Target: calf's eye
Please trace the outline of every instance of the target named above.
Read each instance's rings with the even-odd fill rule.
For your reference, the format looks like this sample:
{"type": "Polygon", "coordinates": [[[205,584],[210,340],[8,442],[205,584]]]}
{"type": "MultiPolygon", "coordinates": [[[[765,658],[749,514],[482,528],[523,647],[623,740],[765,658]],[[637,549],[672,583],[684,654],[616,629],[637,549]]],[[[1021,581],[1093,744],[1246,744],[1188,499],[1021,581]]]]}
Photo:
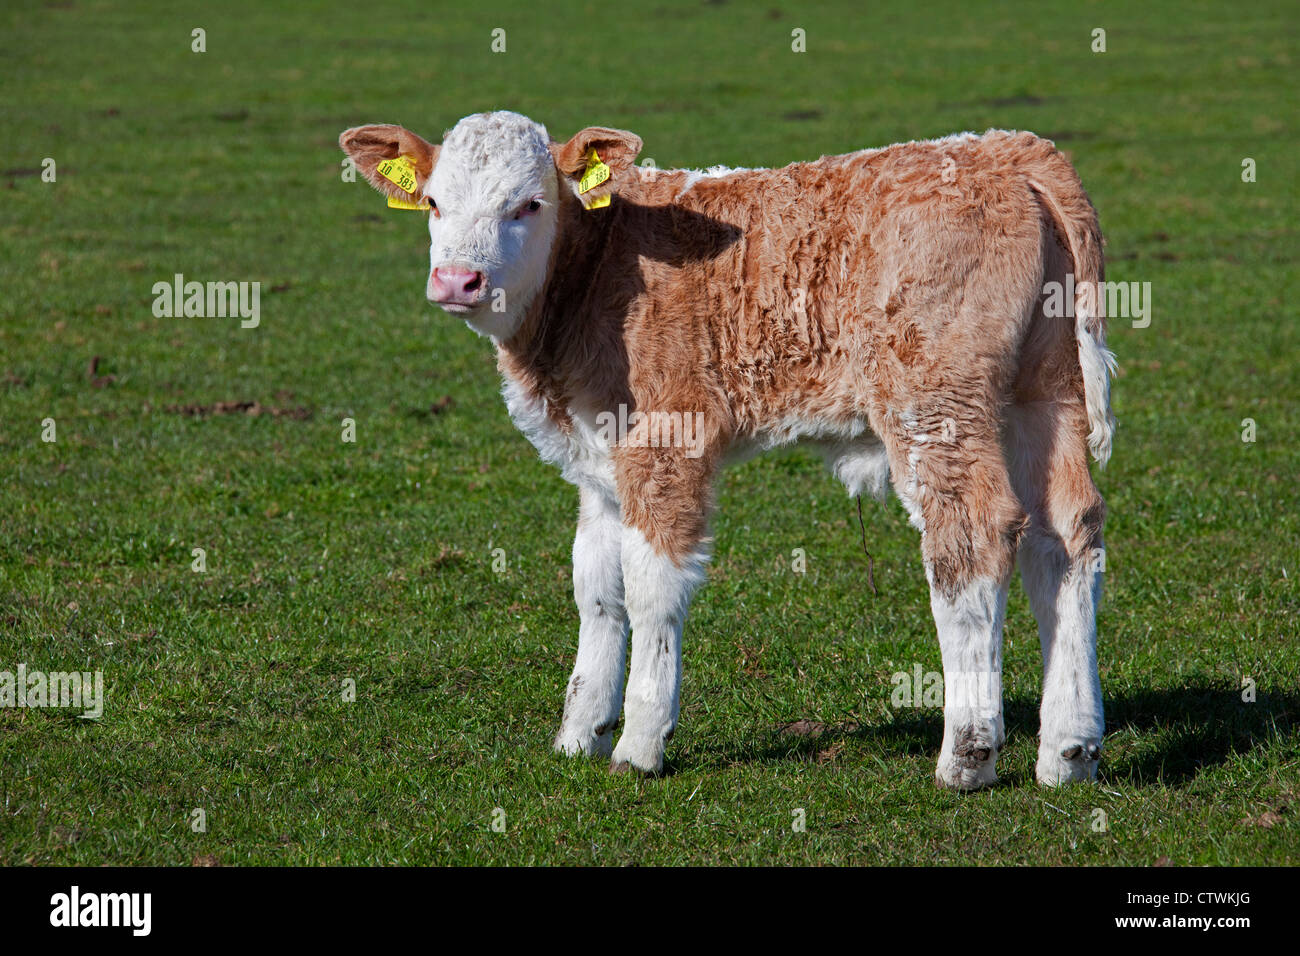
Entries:
{"type": "Polygon", "coordinates": [[[519,219],[531,214],[535,213],[540,210],[542,204],[540,200],[534,199],[518,210],[514,218],[519,219]]]}

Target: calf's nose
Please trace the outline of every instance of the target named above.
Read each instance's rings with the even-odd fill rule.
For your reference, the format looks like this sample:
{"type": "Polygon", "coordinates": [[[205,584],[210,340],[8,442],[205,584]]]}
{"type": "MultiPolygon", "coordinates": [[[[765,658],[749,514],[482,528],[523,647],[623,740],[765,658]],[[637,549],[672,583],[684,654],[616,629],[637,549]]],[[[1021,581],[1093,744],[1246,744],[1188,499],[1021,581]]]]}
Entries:
{"type": "Polygon", "coordinates": [[[483,273],[464,269],[439,267],[432,270],[430,286],[433,300],[444,302],[472,303],[483,286],[484,278],[483,273]]]}

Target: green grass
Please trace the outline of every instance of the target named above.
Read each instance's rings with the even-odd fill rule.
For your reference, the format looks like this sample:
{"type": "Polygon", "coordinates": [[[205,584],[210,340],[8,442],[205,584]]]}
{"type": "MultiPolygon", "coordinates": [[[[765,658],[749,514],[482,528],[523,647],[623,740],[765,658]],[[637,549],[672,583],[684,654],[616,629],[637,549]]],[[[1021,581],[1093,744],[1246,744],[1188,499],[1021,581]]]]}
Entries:
{"type": "Polygon", "coordinates": [[[103,670],[108,701],[99,722],[58,710],[0,709],[0,863],[801,863],[1292,864],[1300,861],[1298,415],[1294,11],[1285,3],[989,5],[731,4],[348,4],[296,13],[249,1],[195,9],[76,0],[1,13],[0,281],[0,669],[103,670]],[[388,211],[364,184],[341,182],[338,131],[365,122],[401,122],[433,139],[470,111],[517,108],[563,136],[592,123],[636,130],[658,166],[774,165],[872,145],[994,126],[1035,129],[1069,150],[1102,215],[1112,279],[1153,283],[1151,327],[1115,322],[1117,451],[1099,482],[1109,503],[1107,593],[1100,652],[1109,734],[1099,784],[1050,793],[1033,784],[1039,650],[1023,592],[1013,589],[1006,636],[1008,743],[999,788],[963,798],[932,786],[941,712],[890,708],[891,673],[940,666],[916,538],[896,501],[865,510],[879,593],[868,591],[853,504],[811,456],[791,451],[737,467],[721,479],[715,560],[687,628],[682,718],[664,780],[641,780],[549,752],[578,630],[568,587],[576,495],[508,423],[489,345],[423,300],[427,237],[421,215],[388,211]],[[236,319],[154,318],[151,286],[172,277],[262,282],[261,327],[244,331],[236,319]],[[309,411],[309,417],[187,416],[168,409],[228,400],[309,411]],[[796,719],[826,725],[818,737],[780,732],[796,719]],[[492,28],[507,29],[507,54],[490,53],[492,28]],[[1095,26],[1108,29],[1106,54],[1089,51],[1095,26]],[[207,53],[190,52],[192,28],[207,30],[207,53]],[[806,549],[807,574],[789,571],[793,548],[806,549]],[[339,441],[344,417],[357,421],[357,444],[339,441]],[[1257,160],[1258,182],[1241,182],[1242,158],[1257,160]],[[790,52],[793,28],[807,30],[807,53],[790,52]],[[190,570],[194,547],[207,549],[207,573],[190,570]],[[44,418],[57,420],[57,443],[40,441],[44,418]],[[30,174],[56,158],[57,183],[30,174]],[[1243,418],[1257,422],[1257,442],[1240,440],[1243,418]],[[1241,701],[1243,677],[1257,681],[1257,700],[1241,701]],[[207,811],[207,832],[190,829],[194,808],[207,811]]]}

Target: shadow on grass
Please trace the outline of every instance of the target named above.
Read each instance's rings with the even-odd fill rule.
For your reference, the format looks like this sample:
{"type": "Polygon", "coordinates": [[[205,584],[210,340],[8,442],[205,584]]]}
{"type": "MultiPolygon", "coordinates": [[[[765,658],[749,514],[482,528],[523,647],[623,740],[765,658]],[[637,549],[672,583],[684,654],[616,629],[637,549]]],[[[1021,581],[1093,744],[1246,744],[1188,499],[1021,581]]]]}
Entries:
{"type": "MultiPolygon", "coordinates": [[[[1189,687],[1146,690],[1105,699],[1107,740],[1099,774],[1104,783],[1183,785],[1193,781],[1202,771],[1289,736],[1295,744],[1300,703],[1300,691],[1260,693],[1256,701],[1243,703],[1239,689],[1200,683],[1189,687]]],[[[845,742],[867,743],[882,758],[910,755],[937,757],[944,727],[940,710],[896,712],[890,722],[871,725],[837,724],[796,721],[744,741],[698,746],[675,767],[773,761],[822,762],[845,742]]],[[[1008,697],[1003,707],[1010,747],[1037,746],[1038,698],[1008,697]]],[[[1004,783],[1032,783],[1032,776],[998,768],[1004,783]]]]}

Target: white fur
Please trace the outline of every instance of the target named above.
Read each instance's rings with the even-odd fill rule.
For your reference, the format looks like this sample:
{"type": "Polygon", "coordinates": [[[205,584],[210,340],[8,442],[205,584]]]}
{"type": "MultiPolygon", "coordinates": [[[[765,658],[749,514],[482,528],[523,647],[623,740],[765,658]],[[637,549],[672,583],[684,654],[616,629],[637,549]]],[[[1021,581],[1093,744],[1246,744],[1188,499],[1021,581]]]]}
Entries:
{"type": "Polygon", "coordinates": [[[566,696],[563,720],[553,746],[568,755],[582,754],[611,756],[613,733],[622,706],[628,620],[625,608],[622,563],[623,532],[617,501],[589,487],[580,491],[580,516],[573,548],[573,586],[580,617],[578,653],[566,696]]]}
{"type": "Polygon", "coordinates": [[[1109,378],[1118,369],[1114,353],[1106,348],[1104,331],[1099,331],[1095,337],[1087,329],[1088,309],[1076,305],[1076,338],[1085,394],[1085,403],[1090,429],[1087,439],[1089,447],[1094,457],[1103,468],[1108,462],[1111,452],[1115,422],[1110,410],[1109,391],[1109,378]]]}
{"type": "Polygon", "coordinates": [[[873,436],[822,445],[822,453],[835,477],[844,484],[850,496],[866,493],[883,502],[888,492],[890,472],[887,452],[883,444],[873,436]]]}
{"type": "Polygon", "coordinates": [[[692,594],[703,580],[708,554],[701,552],[691,555],[680,568],[665,555],[659,554],[639,530],[625,526],[621,539],[626,608],[632,631],[632,658],[627,684],[625,707],[626,725],[611,758],[616,765],[625,763],[639,770],[654,773],[662,770],[665,741],[677,724],[682,663],[680,639],[692,594]]]}
{"type": "Polygon", "coordinates": [[[776,426],[761,433],[759,443],[765,448],[772,448],[807,440],[819,441],[830,440],[854,440],[870,432],[866,420],[856,419],[845,422],[827,421],[804,415],[790,415],[782,419],[776,426]]]}
{"type": "Polygon", "coordinates": [[[424,185],[424,194],[438,204],[438,214],[429,216],[430,269],[456,267],[484,273],[489,294],[480,304],[468,310],[454,309],[477,332],[500,341],[515,333],[526,309],[544,284],[558,219],[557,173],[547,146],[549,136],[543,126],[518,114],[505,111],[467,116],[446,134],[433,171],[424,185]],[[543,203],[540,211],[515,219],[516,214],[534,198],[543,203]]]}
{"type": "Polygon", "coordinates": [[[737,173],[753,171],[753,168],[737,167],[728,167],[720,165],[715,165],[704,170],[692,169],[683,170],[687,174],[685,181],[678,193],[679,197],[687,192],[697,183],[702,180],[721,178],[737,173]]]}
{"type": "Polygon", "coordinates": [[[925,522],[922,507],[922,503],[928,488],[919,481],[918,467],[921,455],[921,446],[927,443],[929,437],[924,433],[918,432],[916,415],[909,411],[900,415],[901,424],[910,444],[906,473],[903,480],[903,487],[897,491],[899,497],[909,515],[910,523],[924,534],[925,522]]]}
{"type": "Polygon", "coordinates": [[[974,582],[952,597],[931,588],[931,605],[939,636],[945,682],[944,736],[936,772],[937,780],[946,786],[964,790],[976,789],[996,782],[995,759],[1005,740],[1001,693],[1002,633],[1008,584],[986,579],[974,582]],[[970,756],[971,751],[989,752],[983,760],[970,756]]]}
{"type": "Polygon", "coordinates": [[[1092,567],[1090,557],[1068,564],[1064,552],[1054,540],[1027,536],[1019,555],[1022,580],[1039,627],[1044,673],[1040,720],[1040,742],[1036,773],[1039,782],[1049,786],[1094,778],[1104,730],[1104,716],[1096,654],[1096,616],[1101,594],[1101,571],[1092,567]]]}
{"type": "Polygon", "coordinates": [[[736,442],[726,453],[724,461],[727,465],[737,464],[773,448],[794,444],[807,444],[819,453],[836,479],[844,484],[850,496],[866,493],[883,502],[887,496],[890,471],[887,453],[883,444],[863,418],[844,422],[826,422],[803,416],[788,416],[775,427],[748,440],[736,442]]]}
{"type": "Polygon", "coordinates": [[[548,415],[545,403],[523,388],[517,381],[507,377],[503,383],[503,396],[513,422],[536,449],[543,460],[560,467],[564,478],[572,484],[595,491],[616,499],[615,483],[610,449],[595,424],[593,415],[568,409],[574,427],[568,436],[562,432],[548,415]]]}

